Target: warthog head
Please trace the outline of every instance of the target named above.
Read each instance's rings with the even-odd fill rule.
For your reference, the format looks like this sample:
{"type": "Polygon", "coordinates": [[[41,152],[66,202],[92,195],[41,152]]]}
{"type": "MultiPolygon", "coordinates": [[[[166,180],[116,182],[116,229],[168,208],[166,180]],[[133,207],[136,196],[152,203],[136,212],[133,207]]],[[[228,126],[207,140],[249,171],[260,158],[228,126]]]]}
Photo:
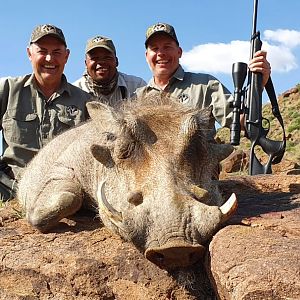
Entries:
{"type": "Polygon", "coordinates": [[[186,266],[196,262],[204,253],[206,244],[222,223],[232,215],[236,207],[236,199],[234,195],[224,204],[216,184],[212,178],[219,162],[230,154],[232,146],[213,143],[210,138],[214,122],[211,116],[211,108],[200,110],[182,107],[184,105],[165,100],[163,101],[127,104],[126,109],[116,110],[99,103],[92,102],[87,105],[92,119],[100,133],[99,143],[91,145],[91,152],[103,167],[99,168],[97,198],[100,216],[104,224],[140,249],[149,260],[162,267],[172,268],[186,266]]]}

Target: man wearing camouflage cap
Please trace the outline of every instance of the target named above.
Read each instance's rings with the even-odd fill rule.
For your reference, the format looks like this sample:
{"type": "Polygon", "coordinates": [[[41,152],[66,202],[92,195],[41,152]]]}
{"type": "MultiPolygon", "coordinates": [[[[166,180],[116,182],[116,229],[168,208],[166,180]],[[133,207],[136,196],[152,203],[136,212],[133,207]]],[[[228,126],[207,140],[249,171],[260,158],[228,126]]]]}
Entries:
{"type": "MultiPolygon", "coordinates": [[[[213,105],[213,114],[217,122],[222,126],[230,126],[232,114],[229,104],[233,99],[230,92],[214,77],[208,74],[185,72],[179,62],[182,55],[182,51],[173,26],[165,23],[158,23],[149,27],[146,32],[146,39],[145,43],[146,51],[146,59],[149,66],[152,71],[153,77],[149,82],[147,86],[137,90],[137,95],[144,94],[167,93],[185,105],[202,108],[213,105]]],[[[262,51],[258,51],[255,56],[249,63],[250,70],[256,72],[261,72],[263,75],[263,83],[265,86],[270,74],[270,65],[266,59],[266,52],[262,51]]]]}
{"type": "Polygon", "coordinates": [[[85,106],[86,102],[90,100],[91,96],[68,82],[63,72],[69,56],[69,50],[62,30],[50,24],[38,25],[33,31],[27,49],[27,53],[32,65],[33,73],[28,75],[13,78],[9,77],[0,79],[0,109],[1,117],[0,122],[3,138],[3,153],[0,159],[0,196],[2,200],[7,200],[14,196],[18,180],[22,174],[22,170],[39,150],[59,133],[87,119],[88,115],[85,106]]]}
{"type": "Polygon", "coordinates": [[[113,41],[109,38],[101,36],[96,36],[87,41],[85,53],[85,60],[86,70],[82,77],[73,83],[75,85],[81,88],[85,91],[98,98],[99,101],[114,106],[119,105],[122,99],[130,98],[134,93],[136,89],[146,85],[146,83],[142,78],[126,74],[118,71],[118,60],[115,47],[113,41]]]}

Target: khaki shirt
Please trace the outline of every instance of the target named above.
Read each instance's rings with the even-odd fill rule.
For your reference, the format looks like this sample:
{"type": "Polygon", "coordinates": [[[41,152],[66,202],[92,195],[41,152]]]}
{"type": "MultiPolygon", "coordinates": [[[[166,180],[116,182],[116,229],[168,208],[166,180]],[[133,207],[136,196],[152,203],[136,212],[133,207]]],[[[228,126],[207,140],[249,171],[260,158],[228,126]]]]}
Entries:
{"type": "Polygon", "coordinates": [[[11,78],[2,78],[0,81],[0,107],[1,111],[0,126],[2,130],[3,146],[3,154],[1,158],[1,163],[6,163],[11,167],[15,177],[19,177],[19,172],[33,157],[38,151],[57,135],[69,128],[78,124],[88,118],[88,114],[85,106],[86,102],[90,100],[91,96],[80,89],[68,83],[63,74],[61,88],[47,100],[37,87],[33,75],[26,75],[26,76],[11,78]]]}
{"type": "MultiPolygon", "coordinates": [[[[118,78],[117,87],[111,94],[107,95],[101,95],[101,99],[99,99],[101,102],[106,103],[112,106],[115,106],[120,100],[125,99],[129,98],[133,96],[136,89],[142,87],[146,85],[146,82],[141,78],[136,76],[130,75],[120,72],[118,72],[119,74],[118,78]],[[122,95],[122,88],[124,92],[124,95],[122,95]]],[[[82,76],[80,79],[76,80],[73,84],[94,96],[98,96],[94,94],[93,90],[91,90],[87,83],[86,77],[82,76]]]]}
{"type": "Polygon", "coordinates": [[[150,95],[153,93],[167,93],[176,98],[185,105],[197,108],[201,108],[213,106],[213,110],[212,112],[217,122],[223,127],[230,127],[232,115],[232,110],[229,106],[233,99],[231,93],[214,77],[208,74],[185,72],[181,66],[179,67],[164,90],[155,84],[153,77],[146,87],[141,88],[136,91],[137,96],[146,95],[150,95]]]}

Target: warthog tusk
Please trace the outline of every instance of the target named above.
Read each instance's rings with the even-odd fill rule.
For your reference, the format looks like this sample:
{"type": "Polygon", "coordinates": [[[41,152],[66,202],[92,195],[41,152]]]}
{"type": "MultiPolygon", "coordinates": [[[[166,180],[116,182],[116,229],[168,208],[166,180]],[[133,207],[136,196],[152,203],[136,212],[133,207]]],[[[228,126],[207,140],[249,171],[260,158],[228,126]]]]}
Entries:
{"type": "Polygon", "coordinates": [[[224,221],[230,218],[231,214],[232,216],[235,211],[236,211],[237,207],[237,199],[235,193],[232,193],[232,194],[228,200],[220,207],[220,210],[222,213],[224,221]]]}
{"type": "Polygon", "coordinates": [[[117,222],[121,222],[121,224],[123,220],[122,213],[121,213],[114,208],[107,200],[104,189],[105,187],[105,181],[103,181],[100,186],[100,189],[98,189],[97,196],[99,204],[99,207],[112,221],[117,222]]]}

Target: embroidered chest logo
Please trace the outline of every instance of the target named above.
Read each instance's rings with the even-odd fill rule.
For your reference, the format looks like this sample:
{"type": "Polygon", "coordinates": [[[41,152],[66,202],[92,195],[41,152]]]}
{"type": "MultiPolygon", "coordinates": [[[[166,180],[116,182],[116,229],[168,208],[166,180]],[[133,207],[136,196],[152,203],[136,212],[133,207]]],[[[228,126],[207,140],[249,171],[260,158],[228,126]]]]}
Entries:
{"type": "Polygon", "coordinates": [[[78,113],[78,109],[75,105],[71,105],[66,107],[66,111],[69,116],[76,116],[78,113]]]}
{"type": "Polygon", "coordinates": [[[183,93],[181,93],[178,97],[178,98],[181,102],[185,102],[189,100],[189,96],[187,94],[183,93]]]}

